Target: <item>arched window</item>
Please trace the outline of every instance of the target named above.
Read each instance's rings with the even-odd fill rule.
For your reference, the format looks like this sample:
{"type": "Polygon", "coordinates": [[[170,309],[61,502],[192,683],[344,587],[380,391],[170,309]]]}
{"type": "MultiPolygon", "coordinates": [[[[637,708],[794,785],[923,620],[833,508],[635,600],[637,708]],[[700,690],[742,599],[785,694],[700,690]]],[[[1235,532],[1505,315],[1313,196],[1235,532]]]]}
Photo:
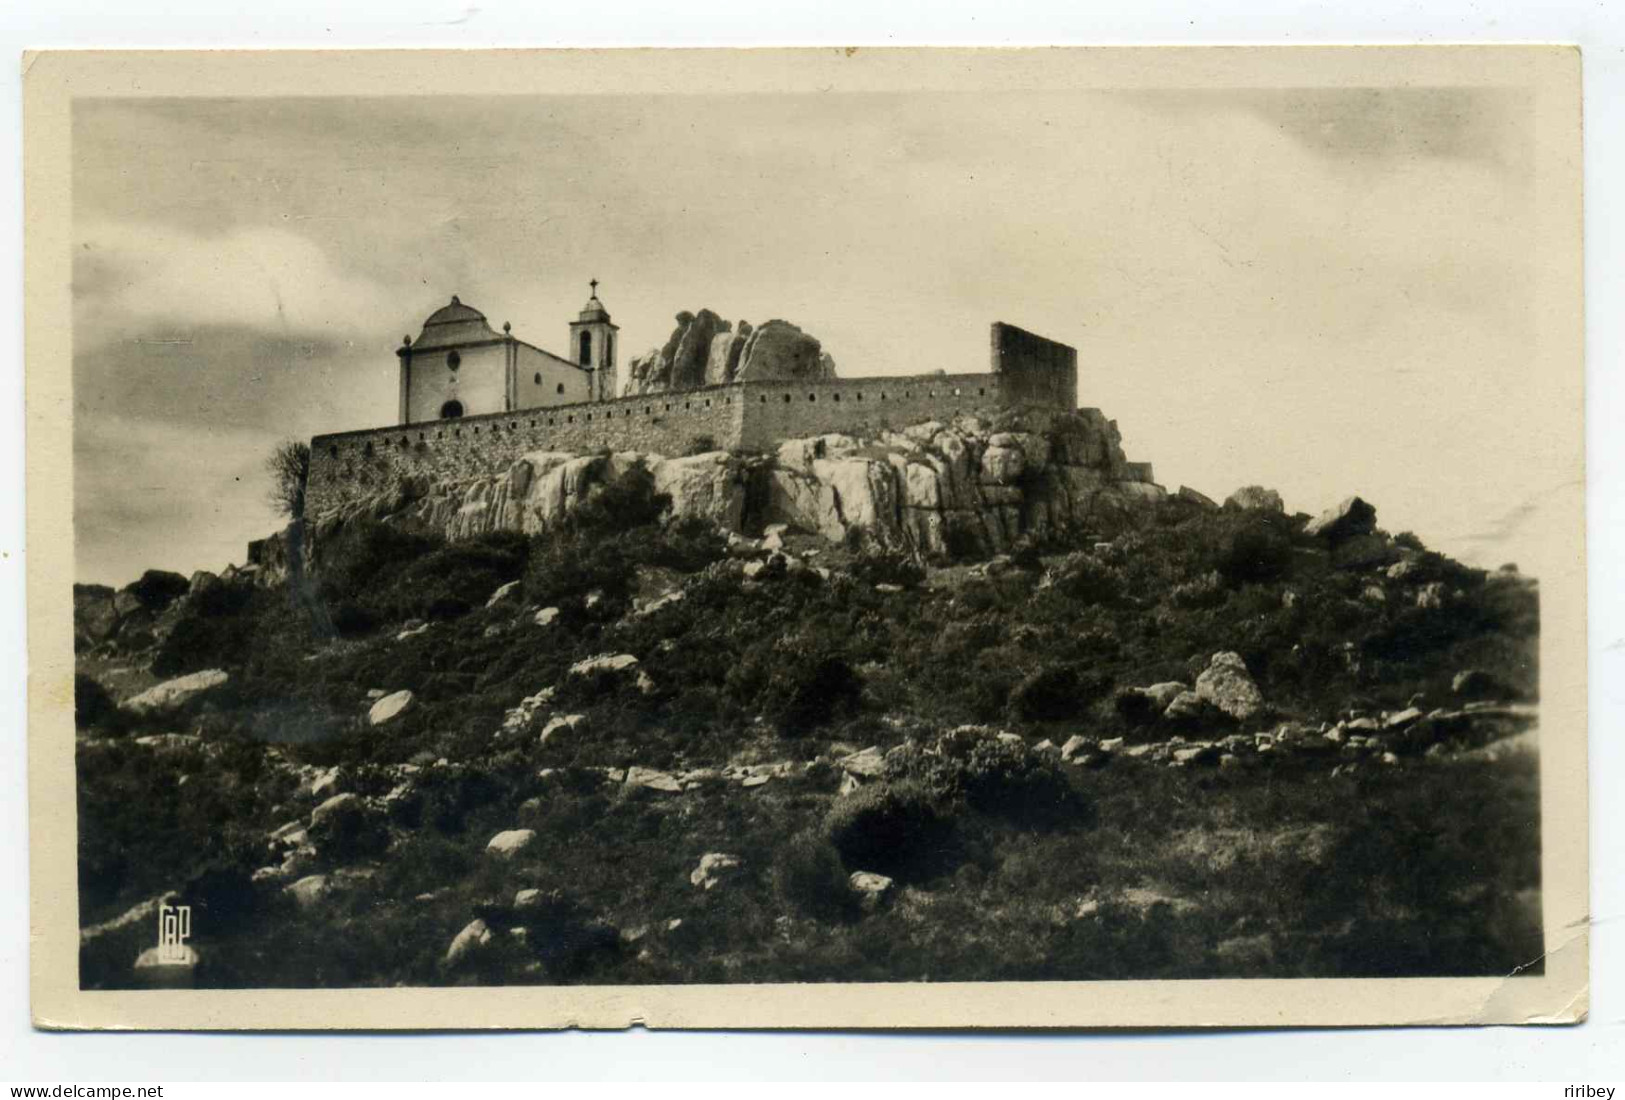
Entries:
{"type": "Polygon", "coordinates": [[[461,358],[458,351],[454,350],[448,354],[447,361],[447,365],[452,371],[456,371],[459,367],[461,362],[461,358]]]}
{"type": "Polygon", "coordinates": [[[559,383],[556,388],[557,394],[562,395],[565,391],[565,387],[563,383],[559,383]]]}
{"type": "Polygon", "coordinates": [[[590,366],[592,362],[591,355],[592,344],[591,333],[583,330],[580,334],[579,349],[579,363],[583,366],[590,366]]]}
{"type": "Polygon", "coordinates": [[[538,386],[542,384],[542,377],[539,371],[534,374],[533,384],[538,385],[538,386]]]}
{"type": "Polygon", "coordinates": [[[440,410],[440,419],[446,419],[461,418],[464,414],[464,410],[462,404],[456,400],[452,400],[445,403],[440,410]]]}

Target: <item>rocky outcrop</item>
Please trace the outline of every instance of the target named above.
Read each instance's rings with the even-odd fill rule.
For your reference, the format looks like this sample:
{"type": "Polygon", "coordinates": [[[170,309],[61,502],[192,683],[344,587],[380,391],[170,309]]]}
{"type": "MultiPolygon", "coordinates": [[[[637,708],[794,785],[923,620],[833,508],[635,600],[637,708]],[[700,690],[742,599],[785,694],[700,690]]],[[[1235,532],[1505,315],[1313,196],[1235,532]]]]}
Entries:
{"type": "Polygon", "coordinates": [[[1126,461],[1116,426],[1095,409],[1070,412],[1030,409],[987,416],[967,415],[860,435],[830,434],[784,442],[772,456],[747,456],[717,451],[675,458],[639,453],[580,455],[549,451],[527,453],[498,475],[388,488],[312,523],[313,555],[319,569],[321,544],[349,518],[385,518],[464,539],[500,529],[534,533],[554,529],[579,504],[641,463],[651,472],[656,491],[671,496],[673,517],[699,517],[742,536],[778,526],[841,541],[855,536],[873,546],[947,556],[986,556],[1003,552],[1022,534],[1067,529],[1111,535],[1133,511],[1166,495],[1144,466],[1126,461]]]}
{"type": "Polygon", "coordinates": [[[1241,657],[1232,651],[1213,654],[1209,667],[1196,679],[1196,694],[1204,701],[1238,721],[1247,721],[1259,715],[1264,708],[1264,699],[1241,657]]]}
{"type": "Polygon", "coordinates": [[[205,573],[196,574],[191,580],[177,573],[148,569],[139,579],[118,591],[103,585],[75,584],[73,591],[74,639],[76,650],[83,651],[104,643],[113,643],[118,650],[131,651],[145,648],[165,637],[192,600],[209,595],[211,591],[232,580],[205,573]]]}
{"type": "Polygon", "coordinates": [[[631,359],[619,389],[622,396],[683,390],[738,381],[811,380],[835,378],[834,361],[823,351],[819,341],[787,321],[775,319],[755,328],[742,319],[736,327],[710,310],[704,308],[697,313],[683,312],[676,315],[676,327],[664,345],[631,359]]]}
{"type": "Polygon", "coordinates": [[[183,710],[199,697],[226,684],[230,678],[224,670],[214,669],[200,671],[163,682],[125,701],[120,707],[129,713],[146,716],[169,715],[183,710]]]}
{"type": "Polygon", "coordinates": [[[1260,511],[1280,514],[1284,512],[1284,502],[1277,491],[1254,485],[1240,488],[1225,499],[1224,506],[1226,510],[1260,511]]]}
{"type": "Polygon", "coordinates": [[[1304,528],[1304,534],[1313,537],[1324,537],[1329,542],[1335,544],[1357,537],[1371,534],[1375,528],[1376,511],[1374,507],[1357,496],[1351,496],[1323,512],[1304,528]]]}
{"type": "Polygon", "coordinates": [[[788,321],[773,319],[755,329],[743,346],[735,374],[729,381],[818,380],[836,378],[834,360],[823,352],[819,341],[788,321]]]}
{"type": "Polygon", "coordinates": [[[382,697],[372,704],[368,716],[368,726],[380,726],[404,714],[413,704],[415,697],[411,690],[403,689],[382,697]]]}
{"type": "Polygon", "coordinates": [[[718,852],[711,852],[702,856],[697,867],[690,875],[690,883],[705,890],[710,890],[738,872],[742,866],[739,856],[718,852]]]}

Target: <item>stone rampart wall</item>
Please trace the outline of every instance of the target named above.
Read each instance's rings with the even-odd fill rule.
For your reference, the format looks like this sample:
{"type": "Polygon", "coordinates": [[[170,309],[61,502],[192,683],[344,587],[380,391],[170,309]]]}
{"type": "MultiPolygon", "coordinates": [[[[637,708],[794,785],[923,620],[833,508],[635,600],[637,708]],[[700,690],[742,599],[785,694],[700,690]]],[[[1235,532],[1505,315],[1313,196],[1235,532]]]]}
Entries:
{"type": "Polygon", "coordinates": [[[959,413],[990,412],[1010,403],[1029,404],[1033,395],[1011,399],[1009,377],[998,373],[832,379],[813,382],[746,382],[671,393],[637,395],[606,402],[525,410],[319,436],[312,440],[311,468],[307,488],[307,515],[316,516],[375,496],[407,476],[434,482],[494,476],[528,452],[549,451],[585,454],[606,450],[681,456],[708,440],[714,448],[771,451],[786,440],[831,433],[871,433],[931,420],[947,421],[959,413]]]}
{"type": "Polygon", "coordinates": [[[605,450],[681,455],[709,439],[714,448],[727,449],[739,446],[743,408],[739,386],[725,386],[672,394],[646,395],[606,402],[537,409],[318,436],[311,441],[311,465],[307,486],[307,513],[313,516],[357,502],[408,476],[435,481],[494,475],[528,452],[547,451],[587,454],[605,450]]]}
{"type": "Polygon", "coordinates": [[[741,447],[769,451],[783,441],[835,432],[852,433],[902,427],[932,419],[947,420],[960,413],[997,408],[1004,402],[998,376],[989,373],[836,379],[803,383],[770,382],[744,383],[744,417],[741,447]]]}

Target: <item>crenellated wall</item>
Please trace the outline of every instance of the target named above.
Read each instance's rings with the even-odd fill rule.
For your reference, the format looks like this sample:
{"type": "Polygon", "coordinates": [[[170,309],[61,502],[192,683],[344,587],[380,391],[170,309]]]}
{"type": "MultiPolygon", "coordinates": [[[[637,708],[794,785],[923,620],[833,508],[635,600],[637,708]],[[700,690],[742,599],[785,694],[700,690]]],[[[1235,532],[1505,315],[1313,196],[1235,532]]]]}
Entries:
{"type": "Polygon", "coordinates": [[[835,432],[848,433],[894,429],[933,419],[946,420],[959,413],[996,408],[1004,404],[998,376],[991,374],[931,375],[876,378],[837,379],[796,384],[774,382],[744,383],[744,419],[740,447],[766,451],[786,440],[835,432]]]}
{"type": "Polygon", "coordinates": [[[324,435],[313,438],[306,496],[307,515],[316,516],[370,499],[407,477],[435,482],[494,476],[528,452],[544,451],[583,454],[605,451],[634,451],[676,458],[708,443],[710,449],[771,451],[787,440],[832,433],[873,433],[933,420],[950,421],[957,414],[1036,406],[1069,410],[1076,408],[1076,355],[1071,348],[1000,323],[993,326],[992,372],[835,379],[796,383],[780,381],[741,382],[698,389],[324,435]]]}
{"type": "Polygon", "coordinates": [[[717,449],[738,447],[743,406],[737,385],[669,394],[643,396],[554,408],[529,410],[318,436],[311,441],[311,462],[306,491],[307,514],[313,516],[357,502],[408,476],[432,481],[494,475],[528,452],[551,451],[586,454],[606,450],[682,455],[708,438],[717,449]]]}

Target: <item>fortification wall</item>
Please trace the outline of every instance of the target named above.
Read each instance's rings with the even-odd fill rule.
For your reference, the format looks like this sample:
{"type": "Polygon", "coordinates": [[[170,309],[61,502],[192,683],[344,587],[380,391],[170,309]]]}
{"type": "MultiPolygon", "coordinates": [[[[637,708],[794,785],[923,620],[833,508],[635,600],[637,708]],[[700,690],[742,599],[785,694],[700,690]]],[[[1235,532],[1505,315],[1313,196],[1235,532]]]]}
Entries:
{"type": "Polygon", "coordinates": [[[740,445],[743,404],[740,385],[732,385],[670,394],[644,395],[606,402],[487,415],[318,436],[313,439],[306,495],[307,514],[314,516],[359,502],[409,476],[434,481],[493,476],[527,453],[537,451],[592,453],[603,449],[681,455],[703,437],[709,437],[717,448],[730,449],[740,445]]]}
{"type": "Polygon", "coordinates": [[[313,439],[306,499],[307,514],[315,516],[374,497],[407,477],[434,482],[492,477],[530,451],[554,451],[585,454],[608,450],[681,456],[707,437],[716,448],[772,451],[785,440],[831,433],[869,433],[1010,406],[1040,406],[1069,410],[1076,406],[1076,352],[1071,348],[1002,323],[992,326],[992,372],[819,380],[742,382],[669,393],[635,395],[610,401],[531,409],[319,436],[313,439]]]}
{"type": "Polygon", "coordinates": [[[991,328],[991,368],[1001,379],[1006,399],[1013,404],[1045,405],[1069,409],[1075,408],[1078,398],[1077,353],[1074,348],[1002,322],[995,322],[991,328]]]}
{"type": "Polygon", "coordinates": [[[744,416],[741,447],[769,451],[785,440],[835,432],[852,433],[902,427],[932,419],[945,420],[957,414],[997,408],[1003,401],[998,377],[992,373],[837,379],[799,383],[777,382],[744,383],[744,416]]]}

